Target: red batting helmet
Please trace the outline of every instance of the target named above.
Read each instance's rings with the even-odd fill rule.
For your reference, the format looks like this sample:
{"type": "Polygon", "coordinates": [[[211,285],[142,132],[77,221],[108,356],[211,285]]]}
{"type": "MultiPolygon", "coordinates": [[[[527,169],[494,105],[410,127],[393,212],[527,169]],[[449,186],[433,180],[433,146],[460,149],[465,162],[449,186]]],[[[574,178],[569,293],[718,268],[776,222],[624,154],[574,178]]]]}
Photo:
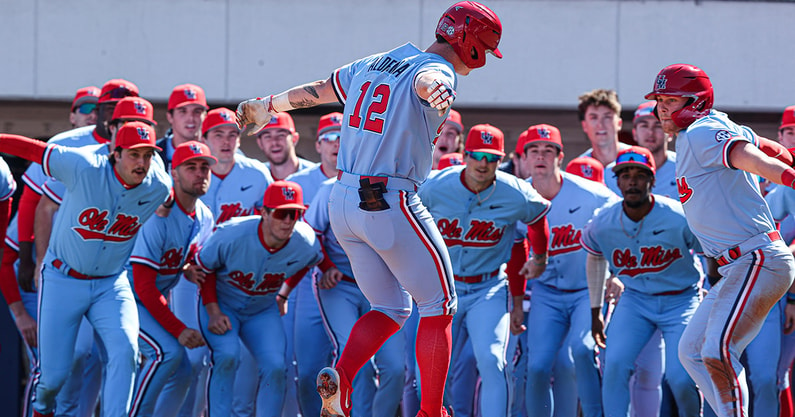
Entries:
{"type": "Polygon", "coordinates": [[[437,26],[436,33],[448,42],[467,67],[475,69],[485,65],[486,53],[491,53],[498,58],[502,58],[502,53],[497,49],[501,37],[502,29],[501,22],[495,13],[487,7],[474,1],[462,1],[453,5],[442,15],[437,26]]]}
{"type": "Polygon", "coordinates": [[[685,64],[674,64],[666,67],[660,71],[656,78],[653,90],[644,97],[654,101],[658,95],[685,97],[690,99],[683,108],[671,114],[671,118],[675,125],[682,129],[686,128],[697,119],[707,115],[712,108],[714,98],[713,89],[710,79],[704,71],[696,66],[685,64]]]}

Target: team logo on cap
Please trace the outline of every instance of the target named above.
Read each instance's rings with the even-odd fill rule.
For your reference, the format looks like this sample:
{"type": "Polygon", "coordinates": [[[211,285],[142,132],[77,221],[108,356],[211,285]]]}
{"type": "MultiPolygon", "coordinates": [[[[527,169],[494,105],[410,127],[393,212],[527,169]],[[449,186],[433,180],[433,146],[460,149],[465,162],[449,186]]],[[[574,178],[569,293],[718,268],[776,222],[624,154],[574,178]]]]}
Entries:
{"type": "Polygon", "coordinates": [[[280,123],[279,122],[279,117],[275,115],[273,115],[268,125],[272,125],[280,123]]]}
{"type": "Polygon", "coordinates": [[[291,188],[282,188],[282,193],[285,199],[286,200],[291,201],[295,201],[295,190],[291,188]]]}
{"type": "Polygon", "coordinates": [[[97,89],[88,89],[86,92],[86,94],[94,96],[98,96],[100,93],[101,92],[97,89]]]}
{"type": "Polygon", "coordinates": [[[537,133],[541,139],[550,139],[550,134],[551,136],[550,130],[545,128],[539,128],[537,129],[537,133]]]}
{"type": "Polygon", "coordinates": [[[197,96],[197,94],[195,90],[191,88],[187,88],[183,90],[185,97],[191,100],[195,100],[197,96]]]}
{"type": "Polygon", "coordinates": [[[141,127],[137,127],[136,129],[137,133],[138,134],[140,139],[144,141],[149,141],[149,130],[145,128],[141,127]]]}
{"type": "Polygon", "coordinates": [[[337,115],[334,115],[329,118],[329,119],[332,123],[337,124],[341,124],[342,122],[342,117],[341,117],[337,115]]]}
{"type": "Polygon", "coordinates": [[[481,138],[484,144],[490,145],[493,143],[493,139],[494,137],[492,133],[484,131],[485,132],[481,132],[481,138]]]}
{"type": "Polygon", "coordinates": [[[134,101],[134,108],[137,113],[145,115],[146,113],[146,107],[142,102],[138,101],[134,101]]]}
{"type": "Polygon", "coordinates": [[[202,154],[202,151],[201,147],[197,144],[191,144],[190,143],[189,148],[193,153],[197,155],[202,154]]]}
{"type": "Polygon", "coordinates": [[[219,113],[220,118],[227,122],[231,122],[233,120],[232,118],[233,116],[231,112],[228,112],[224,111],[219,113]]]}
{"type": "Polygon", "coordinates": [[[659,74],[656,80],[656,90],[663,90],[666,88],[667,80],[666,76],[663,74],[659,74]]]}
{"type": "Polygon", "coordinates": [[[581,171],[583,176],[587,178],[593,178],[594,176],[594,171],[592,166],[588,165],[582,165],[580,168],[581,171]]]}

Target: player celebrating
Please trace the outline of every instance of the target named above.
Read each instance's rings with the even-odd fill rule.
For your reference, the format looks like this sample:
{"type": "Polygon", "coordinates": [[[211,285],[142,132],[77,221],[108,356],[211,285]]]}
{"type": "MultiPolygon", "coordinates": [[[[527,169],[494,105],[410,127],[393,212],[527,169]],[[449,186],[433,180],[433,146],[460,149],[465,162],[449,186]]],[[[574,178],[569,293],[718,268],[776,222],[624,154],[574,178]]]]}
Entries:
{"type": "Polygon", "coordinates": [[[299,134],[295,129],[295,125],[292,117],[287,113],[272,117],[269,122],[257,135],[257,145],[264,153],[268,161],[266,164],[270,170],[271,176],[276,180],[285,179],[290,175],[299,171],[316,165],[315,163],[298,157],[295,148],[299,139],[299,134]]]}
{"type": "Polygon", "coordinates": [[[150,170],[150,162],[156,148],[154,130],[142,122],[131,122],[121,128],[117,136],[117,147],[109,157],[102,157],[76,149],[46,144],[16,135],[0,135],[3,151],[43,164],[45,174],[54,176],[66,185],[68,190],[54,226],[52,243],[48,249],[40,289],[39,341],[40,360],[35,383],[34,416],[52,415],[55,396],[66,378],[74,349],[74,341],[81,318],[86,315],[102,341],[108,356],[103,397],[103,414],[108,415],[124,415],[128,412],[137,350],[138,321],[132,292],[123,267],[132,249],[134,238],[142,224],[169,195],[170,180],[157,165],[150,170]]]}
{"type": "MultiPolygon", "coordinates": [[[[481,410],[486,415],[507,416],[509,408],[510,376],[505,355],[510,331],[516,334],[523,332],[522,301],[525,289],[525,276],[536,279],[546,267],[548,229],[545,216],[551,204],[535,192],[529,184],[503,172],[497,172],[497,167],[503,155],[503,132],[490,125],[475,125],[468,133],[465,148],[466,165],[459,167],[452,167],[433,177],[420,188],[419,195],[433,216],[451,254],[456,290],[459,294],[459,309],[453,321],[453,339],[469,335],[482,383],[481,410]],[[534,257],[529,261],[521,243],[518,250],[513,249],[517,222],[527,223],[534,257]],[[508,281],[500,273],[501,264],[509,261],[508,281]],[[514,307],[509,311],[508,285],[514,307]]],[[[459,396],[455,393],[456,380],[452,382],[454,410],[459,396]]]]}
{"type": "Polygon", "coordinates": [[[433,169],[439,169],[439,163],[442,157],[447,154],[460,152],[463,144],[463,128],[462,119],[460,113],[451,109],[439,135],[436,140],[433,153],[433,169]]]}
{"type": "Polygon", "coordinates": [[[320,371],[318,389],[324,400],[322,415],[348,416],[350,381],[385,341],[401,327],[411,310],[411,295],[416,300],[421,317],[417,337],[417,361],[420,369],[422,397],[420,416],[437,417],[442,413],[442,401],[450,353],[450,327],[457,300],[453,286],[450,262],[443,240],[426,209],[421,205],[415,191],[431,169],[433,142],[455,97],[456,73],[464,75],[484,65],[488,53],[501,57],[498,47],[502,29],[499,19],[491,10],[476,2],[468,1],[455,4],[444,13],[436,28],[437,41],[423,51],[411,44],[359,60],[334,71],[329,79],[295,87],[277,95],[245,101],[238,108],[239,123],[261,129],[274,113],[339,101],[345,105],[338,166],[342,172],[332,191],[329,204],[332,227],[351,260],[354,275],[374,309],[358,320],[335,369],[320,371]]]}
{"type": "Polygon", "coordinates": [[[260,215],[235,218],[219,225],[197,254],[196,261],[207,275],[202,287],[201,298],[205,308],[200,309],[200,326],[211,352],[211,369],[208,383],[207,404],[209,417],[230,416],[235,373],[240,359],[240,339],[247,346],[256,361],[260,381],[257,393],[257,416],[277,415],[282,408],[285,392],[285,354],[286,342],[280,317],[286,312],[288,298],[291,290],[310,268],[322,260],[323,255],[314,233],[309,226],[298,221],[304,210],[301,187],[290,181],[277,181],[270,185],[265,192],[260,215]]]}
{"type": "Polygon", "coordinates": [[[656,77],[653,90],[645,98],[657,100],[656,112],[665,132],[676,136],[677,170],[677,185],[688,223],[702,245],[705,255],[715,258],[723,278],[706,296],[682,336],[679,353],[682,363],[702,390],[706,399],[720,417],[746,415],[747,394],[739,356],[758,332],[768,312],[792,285],[795,261],[775,228],[774,220],[762,197],[755,174],[777,183],[791,187],[795,186],[795,172],[792,155],[778,143],[758,136],[749,128],[735,124],[723,113],[713,110],[713,88],[708,76],[700,68],[685,64],[674,64],[663,69],[656,77]],[[731,213],[715,212],[718,207],[731,213]]]}
{"type": "Polygon", "coordinates": [[[182,84],[174,87],[169,97],[166,116],[170,126],[166,133],[156,144],[163,149],[159,153],[166,165],[167,171],[170,170],[172,157],[177,146],[188,141],[199,140],[203,122],[206,117],[209,108],[206,101],[204,89],[194,84],[182,84]]]}
{"type": "MultiPolygon", "coordinates": [[[[560,166],[564,156],[560,131],[554,126],[543,124],[529,127],[520,145],[524,165],[532,179],[532,185],[541,196],[553,203],[547,216],[550,230],[549,265],[539,278],[531,282],[532,304],[528,317],[527,347],[527,384],[525,400],[528,416],[549,416],[572,403],[577,399],[552,397],[550,384],[553,366],[560,366],[555,360],[560,349],[571,351],[575,364],[577,390],[584,416],[598,417],[602,415],[601,387],[599,371],[595,359],[595,342],[590,336],[590,319],[585,264],[586,253],[578,240],[583,228],[597,210],[609,201],[614,201],[617,197],[604,186],[561,171],[560,166]]],[[[555,384],[564,383],[556,378],[555,384]]]]}
{"type": "Polygon", "coordinates": [[[700,397],[694,383],[677,360],[676,346],[683,331],[699,302],[699,276],[695,260],[690,251],[700,252],[700,245],[688,227],[680,206],[676,201],[650,193],[654,183],[655,167],[653,157],[648,149],[635,146],[619,152],[614,168],[624,200],[605,206],[584,229],[581,241],[583,246],[589,253],[586,265],[592,312],[592,334],[599,346],[606,349],[603,389],[603,402],[606,416],[628,416],[630,405],[629,381],[637,357],[657,328],[661,330],[666,344],[666,377],[682,415],[697,415],[700,411],[700,397]],[[607,340],[603,332],[604,324],[602,304],[608,262],[612,273],[624,282],[625,290],[611,318],[607,340]]]}
{"type": "Polygon", "coordinates": [[[182,275],[184,263],[193,256],[196,249],[207,237],[214,227],[213,217],[209,210],[199,199],[208,189],[211,175],[210,166],[216,162],[206,145],[192,140],[176,146],[172,160],[172,172],[175,209],[170,210],[168,217],[154,216],[143,225],[127,267],[127,273],[134,286],[140,324],[139,348],[144,358],[143,365],[139,370],[131,408],[130,416],[176,416],[192,381],[190,365],[184,348],[194,348],[205,345],[199,330],[190,328],[176,317],[168,307],[167,297],[182,275]],[[174,380],[167,391],[163,390],[168,379],[174,380]],[[155,408],[159,397],[163,397],[159,408],[155,408]]]}
{"type": "Polygon", "coordinates": [[[591,156],[606,166],[613,162],[619,150],[624,149],[629,146],[619,141],[619,133],[622,127],[621,106],[617,94],[614,90],[596,89],[579,96],[578,113],[582,128],[592,147],[579,156],[591,156]]]}

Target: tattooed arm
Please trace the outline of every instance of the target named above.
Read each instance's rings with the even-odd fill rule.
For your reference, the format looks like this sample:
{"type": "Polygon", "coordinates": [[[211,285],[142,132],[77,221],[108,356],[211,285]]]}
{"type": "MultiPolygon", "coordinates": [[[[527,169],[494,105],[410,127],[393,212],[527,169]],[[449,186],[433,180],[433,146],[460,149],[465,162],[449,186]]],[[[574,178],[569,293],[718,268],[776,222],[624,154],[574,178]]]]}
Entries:
{"type": "Polygon", "coordinates": [[[237,121],[239,128],[243,129],[246,125],[253,125],[244,133],[255,134],[267,125],[274,114],[295,109],[313,107],[321,104],[330,103],[338,101],[332,85],[332,78],[325,80],[321,80],[294,87],[281,93],[261,98],[250,99],[240,103],[237,109],[237,121]]]}

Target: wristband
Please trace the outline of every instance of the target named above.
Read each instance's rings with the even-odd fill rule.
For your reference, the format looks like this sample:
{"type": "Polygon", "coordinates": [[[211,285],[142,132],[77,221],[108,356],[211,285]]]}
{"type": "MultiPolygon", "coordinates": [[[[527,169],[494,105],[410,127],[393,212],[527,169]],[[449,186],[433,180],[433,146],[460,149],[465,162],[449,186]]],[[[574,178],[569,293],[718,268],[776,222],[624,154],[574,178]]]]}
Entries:
{"type": "Polygon", "coordinates": [[[533,263],[537,266],[542,266],[547,265],[548,261],[548,258],[546,253],[544,254],[534,254],[532,257],[533,263]],[[543,260],[543,262],[539,262],[538,260],[543,260]]]}
{"type": "Polygon", "coordinates": [[[285,301],[289,300],[288,299],[288,297],[283,295],[279,293],[277,293],[276,296],[277,297],[285,301]]]}
{"type": "Polygon", "coordinates": [[[795,169],[791,168],[788,168],[782,172],[781,176],[781,180],[782,184],[791,188],[795,188],[795,169]]]}
{"type": "Polygon", "coordinates": [[[288,92],[284,92],[277,95],[270,95],[270,102],[268,110],[269,112],[274,113],[289,111],[294,109],[289,100],[288,96],[288,92]]]}

